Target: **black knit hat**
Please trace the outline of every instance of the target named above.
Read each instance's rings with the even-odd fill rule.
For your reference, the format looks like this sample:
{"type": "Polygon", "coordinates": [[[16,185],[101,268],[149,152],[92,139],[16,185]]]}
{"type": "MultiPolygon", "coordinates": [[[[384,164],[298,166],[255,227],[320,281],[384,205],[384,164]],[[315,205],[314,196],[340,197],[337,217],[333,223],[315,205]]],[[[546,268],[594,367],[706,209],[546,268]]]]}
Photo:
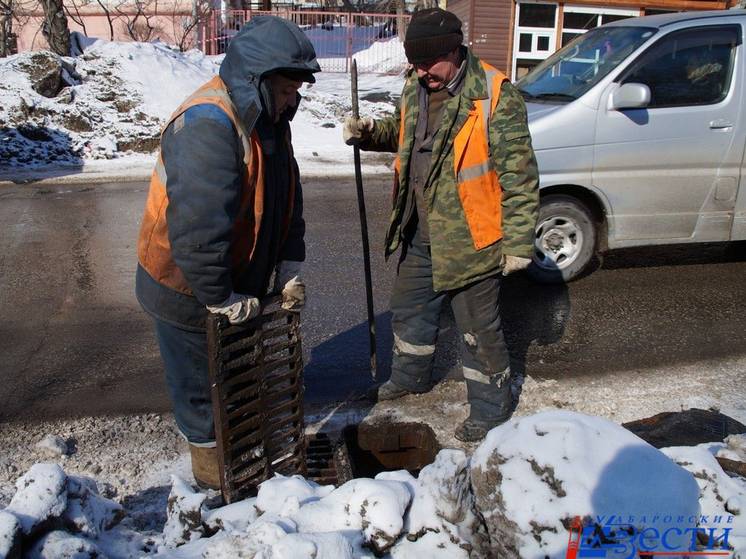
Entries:
{"type": "Polygon", "coordinates": [[[406,32],[404,47],[408,61],[412,64],[428,62],[446,54],[452,51],[463,43],[463,35],[461,30],[462,24],[458,17],[451,12],[438,8],[434,8],[417,11],[412,17],[406,32]]]}

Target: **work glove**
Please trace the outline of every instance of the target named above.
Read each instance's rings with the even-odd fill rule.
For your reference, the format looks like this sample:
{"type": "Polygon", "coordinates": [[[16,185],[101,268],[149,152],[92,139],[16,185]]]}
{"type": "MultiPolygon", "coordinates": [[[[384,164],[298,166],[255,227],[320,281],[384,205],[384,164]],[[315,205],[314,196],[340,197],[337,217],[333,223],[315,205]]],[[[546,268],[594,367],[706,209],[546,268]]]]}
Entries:
{"type": "Polygon", "coordinates": [[[347,145],[355,145],[368,138],[373,132],[375,125],[373,118],[369,117],[356,118],[354,117],[346,117],[343,128],[343,139],[347,145]]]}
{"type": "Polygon", "coordinates": [[[259,315],[261,310],[260,302],[258,298],[249,295],[245,295],[232,292],[230,296],[219,305],[207,305],[208,311],[226,316],[231,324],[239,324],[244,322],[259,315]]]}
{"type": "Polygon", "coordinates": [[[531,259],[527,258],[503,254],[502,259],[502,273],[505,277],[510,274],[527,268],[531,263],[531,259]]]}
{"type": "Polygon", "coordinates": [[[300,277],[301,267],[301,262],[293,261],[280,261],[276,268],[275,283],[275,291],[281,291],[282,299],[281,307],[286,310],[295,312],[299,312],[305,304],[306,298],[306,288],[304,283],[300,277]]]}

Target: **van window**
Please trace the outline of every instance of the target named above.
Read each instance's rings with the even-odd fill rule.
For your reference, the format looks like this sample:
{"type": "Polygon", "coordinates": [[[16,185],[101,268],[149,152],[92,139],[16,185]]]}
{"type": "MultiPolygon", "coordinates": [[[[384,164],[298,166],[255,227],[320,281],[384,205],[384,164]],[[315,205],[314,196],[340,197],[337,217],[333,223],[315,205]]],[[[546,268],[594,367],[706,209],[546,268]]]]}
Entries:
{"type": "Polygon", "coordinates": [[[611,26],[595,28],[583,34],[555,53],[515,84],[527,100],[538,100],[548,102],[569,102],[581,96],[631,54],[654,35],[655,29],[640,27],[611,26]]]}
{"type": "Polygon", "coordinates": [[[630,68],[621,79],[621,83],[641,83],[647,85],[651,92],[651,101],[647,108],[652,108],[712,104],[721,101],[727,94],[730,84],[736,48],[740,41],[740,34],[738,26],[727,26],[719,25],[675,32],[663,37],[633,63],[630,68]]]}

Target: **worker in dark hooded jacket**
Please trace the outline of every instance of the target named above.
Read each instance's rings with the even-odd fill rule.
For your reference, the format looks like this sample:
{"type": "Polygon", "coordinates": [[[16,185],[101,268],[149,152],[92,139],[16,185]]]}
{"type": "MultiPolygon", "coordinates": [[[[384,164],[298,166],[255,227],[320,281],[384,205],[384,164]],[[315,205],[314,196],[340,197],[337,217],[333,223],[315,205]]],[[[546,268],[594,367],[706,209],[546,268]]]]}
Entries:
{"type": "Polygon", "coordinates": [[[208,312],[225,314],[232,323],[242,323],[260,313],[259,298],[273,288],[282,292],[283,307],[297,312],[305,303],[305,288],[299,271],[305,258],[303,204],[297,164],[293,156],[289,123],[298,107],[302,82],[315,82],[314,73],[321,71],[311,42],[294,23],[276,17],[254,17],[231,41],[218,75],[196,91],[173,113],[162,134],[160,156],[153,173],[138,243],[137,298],[154,321],[177,425],[189,443],[194,477],[202,487],[220,487],[208,372],[208,361],[205,325],[208,312]]]}

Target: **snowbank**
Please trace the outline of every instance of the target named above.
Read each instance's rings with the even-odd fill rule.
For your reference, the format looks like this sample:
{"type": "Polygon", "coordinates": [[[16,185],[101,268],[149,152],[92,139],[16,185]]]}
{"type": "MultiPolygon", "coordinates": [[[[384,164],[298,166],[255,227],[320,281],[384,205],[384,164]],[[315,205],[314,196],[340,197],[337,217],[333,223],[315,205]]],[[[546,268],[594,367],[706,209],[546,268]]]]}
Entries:
{"type": "MultiPolygon", "coordinates": [[[[478,507],[484,516],[492,541],[491,549],[501,557],[560,557],[568,547],[567,527],[574,518],[609,518],[613,516],[637,519],[629,524],[635,529],[652,528],[663,531],[670,527],[663,519],[669,515],[673,518],[697,516],[699,512],[699,492],[694,477],[658,450],[620,426],[603,419],[566,411],[549,411],[512,421],[492,430],[473,455],[471,475],[478,507]],[[653,523],[648,519],[653,513],[663,513],[653,523]],[[646,517],[644,525],[638,522],[646,517]]],[[[684,545],[681,537],[671,539],[671,544],[684,545]]]]}
{"type": "MultiPolygon", "coordinates": [[[[198,493],[185,478],[173,475],[163,523],[144,526],[133,511],[100,494],[96,480],[69,475],[57,464],[36,464],[17,481],[17,493],[0,516],[0,557],[19,552],[22,545],[30,557],[122,558],[157,557],[162,559],[231,558],[309,558],[323,559],[387,557],[395,559],[426,558],[511,557],[564,559],[573,516],[584,516],[598,522],[601,516],[624,514],[638,518],[652,512],[700,519],[704,514],[732,518],[734,559],[746,557],[746,528],[742,511],[746,494],[746,481],[727,477],[713,457],[713,453],[738,452],[738,445],[717,444],[656,450],[622,428],[602,419],[571,412],[551,411],[513,420],[493,430],[470,458],[461,450],[444,450],[415,477],[406,471],[380,473],[375,479],[357,478],[339,487],[322,486],[298,476],[272,478],[261,485],[257,497],[218,508],[213,494],[198,493]],[[495,532],[498,509],[505,515],[495,532]]],[[[667,520],[644,520],[639,526],[665,528],[667,520]]]]}
{"type": "MultiPolygon", "coordinates": [[[[102,173],[102,162],[117,162],[113,174],[118,175],[129,165],[138,177],[147,176],[153,164],[162,125],[185,97],[218,72],[222,56],[208,57],[197,51],[182,53],[160,43],[121,43],[98,40],[88,45],[82,55],[72,58],[61,58],[49,52],[24,53],[0,60],[0,78],[4,85],[0,95],[0,179],[32,178],[41,174],[70,174],[90,169],[102,173]]],[[[350,110],[350,87],[348,74],[320,74],[316,84],[304,86],[302,93],[306,97],[292,125],[296,151],[302,173],[306,175],[348,175],[352,173],[352,149],[341,141],[341,123],[350,110]]],[[[360,81],[361,112],[366,115],[390,114],[403,84],[403,77],[362,74],[360,81]]],[[[362,71],[389,71],[403,67],[402,47],[395,38],[390,44],[386,41],[358,53],[362,71]]],[[[367,154],[363,158],[367,172],[388,172],[391,155],[367,154]]]]}

